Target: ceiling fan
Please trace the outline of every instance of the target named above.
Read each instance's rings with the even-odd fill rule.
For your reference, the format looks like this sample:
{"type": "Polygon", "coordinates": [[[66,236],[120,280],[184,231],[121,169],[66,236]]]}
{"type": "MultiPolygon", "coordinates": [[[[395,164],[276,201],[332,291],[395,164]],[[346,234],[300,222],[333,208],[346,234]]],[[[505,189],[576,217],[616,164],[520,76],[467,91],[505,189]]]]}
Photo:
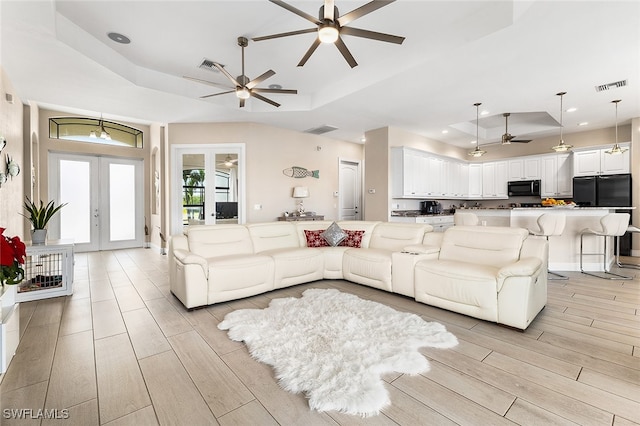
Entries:
{"type": "Polygon", "coordinates": [[[280,0],[268,0],[315,24],[317,28],[306,29],[252,38],[253,41],[258,41],[308,33],[317,32],[318,36],[297,65],[303,66],[321,43],[334,43],[351,68],[358,65],[351,53],[342,40],[341,35],[348,35],[397,44],[402,44],[405,38],[398,36],[345,26],[353,21],[395,1],[396,0],[374,0],[352,11],[340,16],[334,0],[325,0],[319,11],[319,17],[316,18],[280,0]]]}
{"type": "Polygon", "coordinates": [[[517,136],[512,136],[508,131],[508,118],[510,115],[510,113],[502,113],[505,118],[505,132],[502,136],[501,143],[502,145],[506,145],[512,143],[528,143],[532,141],[530,140],[519,140],[515,139],[516,137],[517,136]]]}
{"type": "Polygon", "coordinates": [[[248,46],[248,39],[244,37],[237,37],[238,44],[242,49],[242,74],[236,78],[232,77],[222,65],[216,62],[211,61],[214,66],[231,81],[235,88],[226,86],[200,79],[186,76],[183,78],[193,81],[230,90],[203,96],[200,98],[206,98],[234,92],[239,99],[239,106],[244,107],[246,98],[253,97],[276,107],[282,105],[259,94],[262,93],[297,94],[297,90],[276,88],[258,88],[257,85],[276,74],[273,70],[269,70],[251,81],[245,74],[244,48],[248,46]]]}
{"type": "Polygon", "coordinates": [[[217,163],[215,164],[220,167],[225,167],[229,168],[237,166],[238,158],[233,158],[229,155],[226,155],[225,160],[217,163]]]}

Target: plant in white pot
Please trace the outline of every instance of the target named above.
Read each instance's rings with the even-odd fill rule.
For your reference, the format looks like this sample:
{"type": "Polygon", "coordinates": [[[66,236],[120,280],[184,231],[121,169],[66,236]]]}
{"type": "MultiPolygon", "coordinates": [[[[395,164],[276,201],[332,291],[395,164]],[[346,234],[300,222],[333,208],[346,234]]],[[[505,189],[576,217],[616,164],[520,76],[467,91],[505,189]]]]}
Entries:
{"type": "Polygon", "coordinates": [[[38,206],[27,197],[24,206],[25,209],[28,214],[21,214],[25,217],[32,223],[31,238],[32,244],[44,244],[46,240],[46,227],[49,221],[66,203],[56,206],[53,200],[49,202],[45,205],[41,199],[38,206]]]}

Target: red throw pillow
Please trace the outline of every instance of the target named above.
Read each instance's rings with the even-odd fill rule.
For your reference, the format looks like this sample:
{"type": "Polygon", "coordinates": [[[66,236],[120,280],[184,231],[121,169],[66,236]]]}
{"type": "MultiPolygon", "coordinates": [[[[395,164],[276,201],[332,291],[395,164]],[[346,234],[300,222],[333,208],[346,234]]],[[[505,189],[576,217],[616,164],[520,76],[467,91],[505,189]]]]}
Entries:
{"type": "Polygon", "coordinates": [[[347,236],[338,246],[343,246],[355,248],[360,248],[361,246],[363,236],[365,232],[364,230],[358,230],[352,231],[348,230],[344,230],[347,236]]]}
{"type": "Polygon", "coordinates": [[[305,235],[307,244],[307,247],[328,247],[329,245],[325,239],[321,235],[325,230],[304,230],[305,235]]]}

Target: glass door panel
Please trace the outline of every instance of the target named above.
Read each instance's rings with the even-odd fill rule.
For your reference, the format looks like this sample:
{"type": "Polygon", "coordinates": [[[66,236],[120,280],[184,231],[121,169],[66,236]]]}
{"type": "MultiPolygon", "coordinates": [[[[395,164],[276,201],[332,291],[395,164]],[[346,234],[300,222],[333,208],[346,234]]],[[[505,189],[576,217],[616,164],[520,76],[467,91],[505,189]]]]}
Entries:
{"type": "Polygon", "coordinates": [[[135,177],[135,165],[113,164],[109,164],[109,213],[110,233],[109,240],[113,242],[117,241],[134,240],[136,237],[136,206],[135,177]]]}

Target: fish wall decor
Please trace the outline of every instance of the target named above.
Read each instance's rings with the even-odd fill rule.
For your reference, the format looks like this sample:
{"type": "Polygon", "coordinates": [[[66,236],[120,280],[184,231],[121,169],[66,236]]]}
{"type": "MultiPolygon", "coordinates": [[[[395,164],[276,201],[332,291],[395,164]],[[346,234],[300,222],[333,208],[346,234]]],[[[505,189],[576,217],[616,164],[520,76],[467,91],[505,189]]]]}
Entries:
{"type": "Polygon", "coordinates": [[[292,166],[291,168],[284,169],[282,173],[286,176],[296,178],[303,178],[308,177],[319,178],[319,170],[310,171],[305,168],[300,167],[296,166],[292,166]]]}

